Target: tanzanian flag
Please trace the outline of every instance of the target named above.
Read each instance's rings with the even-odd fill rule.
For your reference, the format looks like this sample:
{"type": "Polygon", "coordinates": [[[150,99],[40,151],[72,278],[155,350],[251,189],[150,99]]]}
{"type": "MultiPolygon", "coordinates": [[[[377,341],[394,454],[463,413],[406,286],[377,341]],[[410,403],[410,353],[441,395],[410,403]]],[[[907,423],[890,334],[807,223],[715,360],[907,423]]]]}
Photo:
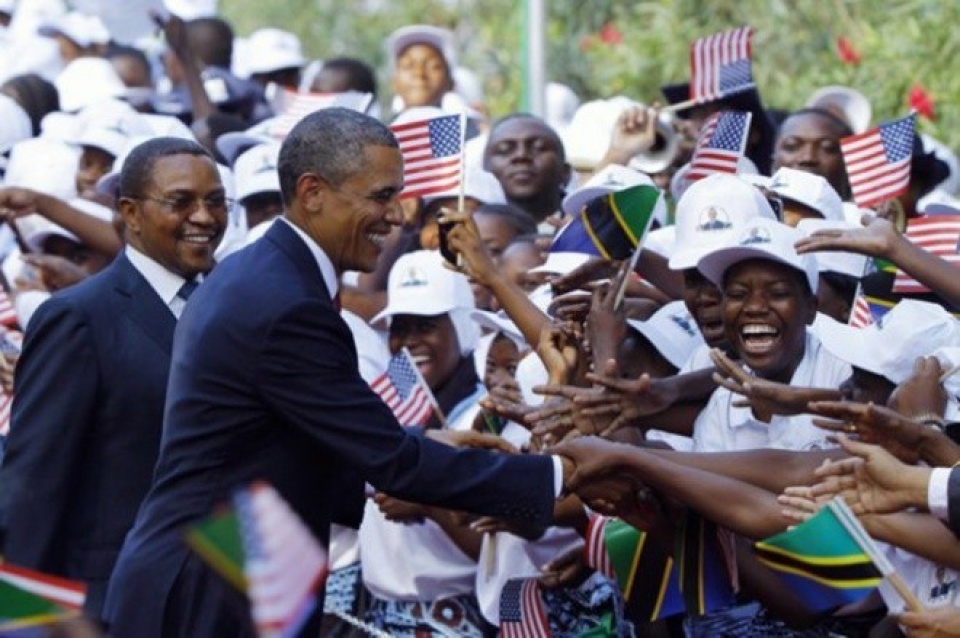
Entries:
{"type": "Polygon", "coordinates": [[[242,592],[247,591],[247,582],[244,573],[244,553],[238,518],[233,508],[224,506],[189,529],[184,536],[187,544],[216,571],[230,583],[242,592]]]}
{"type": "Polygon", "coordinates": [[[622,260],[630,257],[649,229],[654,217],[654,212],[663,193],[654,186],[642,184],[622,191],[616,192],[593,199],[565,227],[561,229],[551,245],[550,252],[575,252],[591,254],[610,260],[622,260]]]}
{"type": "Polygon", "coordinates": [[[691,615],[701,615],[735,604],[735,591],[731,576],[736,570],[734,537],[729,531],[717,526],[692,510],[686,510],[677,539],[676,566],[680,581],[680,586],[687,613],[691,615]]]}
{"type": "Polygon", "coordinates": [[[844,514],[838,511],[838,501],[833,501],[809,520],[800,525],[755,544],[756,555],[765,564],[776,572],[789,588],[796,592],[813,612],[825,612],[862,599],[878,586],[882,579],[881,572],[863,545],[864,540],[870,542],[869,537],[862,539],[848,529],[843,520],[844,514]]]}
{"type": "Polygon", "coordinates": [[[588,525],[586,555],[587,564],[617,582],[624,598],[627,617],[653,621],[673,615],[685,613],[684,602],[680,592],[678,575],[671,554],[650,539],[648,534],[619,519],[593,515],[588,525]]]}

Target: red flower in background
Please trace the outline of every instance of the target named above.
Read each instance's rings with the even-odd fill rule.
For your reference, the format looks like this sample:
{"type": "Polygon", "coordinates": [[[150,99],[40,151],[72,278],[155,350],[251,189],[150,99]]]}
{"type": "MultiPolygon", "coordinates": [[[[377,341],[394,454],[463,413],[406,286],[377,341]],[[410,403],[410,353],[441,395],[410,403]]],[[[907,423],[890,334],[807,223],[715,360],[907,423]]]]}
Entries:
{"type": "Polygon", "coordinates": [[[844,36],[839,36],[836,41],[836,44],[839,58],[844,64],[855,65],[861,61],[861,55],[854,47],[850,40],[844,36]]]}
{"type": "Polygon", "coordinates": [[[617,45],[623,42],[623,34],[613,23],[609,22],[602,26],[598,34],[601,41],[609,45],[617,45]]]}
{"type": "Polygon", "coordinates": [[[924,117],[930,120],[935,120],[934,98],[919,84],[915,84],[910,90],[908,100],[909,106],[919,114],[924,117]]]}

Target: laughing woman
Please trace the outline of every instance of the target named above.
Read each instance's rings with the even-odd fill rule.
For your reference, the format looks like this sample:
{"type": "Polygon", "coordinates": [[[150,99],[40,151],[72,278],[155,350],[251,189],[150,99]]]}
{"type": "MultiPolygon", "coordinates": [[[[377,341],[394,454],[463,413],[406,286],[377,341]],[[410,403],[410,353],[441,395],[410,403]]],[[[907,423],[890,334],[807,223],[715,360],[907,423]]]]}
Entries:
{"type": "MultiPolygon", "coordinates": [[[[434,635],[489,636],[491,629],[480,616],[474,585],[481,537],[451,511],[404,502],[378,493],[367,503],[360,531],[360,548],[363,583],[372,595],[367,621],[395,636],[434,635]]],[[[442,423],[435,413],[426,426],[470,429],[477,411],[477,401],[484,393],[471,356],[480,332],[468,314],[474,307],[473,294],[467,278],[444,268],[438,251],[421,251],[405,255],[396,261],[389,276],[387,308],[375,319],[389,320],[389,345],[392,355],[406,347],[426,385],[430,387],[445,418],[442,423]]]]}

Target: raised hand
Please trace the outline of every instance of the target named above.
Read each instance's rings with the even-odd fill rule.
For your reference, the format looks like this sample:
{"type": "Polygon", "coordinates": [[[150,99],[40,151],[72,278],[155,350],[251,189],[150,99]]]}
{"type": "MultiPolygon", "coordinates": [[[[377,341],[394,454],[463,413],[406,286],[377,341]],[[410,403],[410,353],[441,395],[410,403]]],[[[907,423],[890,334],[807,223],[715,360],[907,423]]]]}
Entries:
{"type": "Polygon", "coordinates": [[[892,253],[897,242],[903,241],[895,227],[890,221],[878,217],[864,216],[862,220],[863,227],[842,229],[823,229],[797,241],[794,246],[799,254],[821,251],[843,251],[857,253],[873,257],[888,258],[892,253]]]}
{"type": "Polygon", "coordinates": [[[583,289],[591,282],[611,278],[617,271],[619,263],[599,258],[592,258],[565,275],[552,279],[550,282],[554,295],[559,296],[579,289],[583,289]]]}
{"type": "Polygon", "coordinates": [[[807,412],[807,406],[811,401],[826,400],[839,400],[843,396],[838,390],[815,388],[795,387],[755,377],[747,373],[740,365],[733,361],[719,349],[713,349],[710,356],[716,367],[713,377],[718,384],[734,393],[742,395],[746,399],[734,401],[733,405],[740,407],[751,407],[755,417],[768,423],[773,415],[794,415],[807,412]]]}
{"type": "Polygon", "coordinates": [[[442,208],[438,220],[440,224],[452,224],[452,228],[448,231],[447,240],[451,250],[460,257],[457,266],[447,265],[483,285],[488,287],[496,275],[496,265],[481,237],[473,217],[469,213],[456,211],[446,208],[442,208]]]}
{"type": "Polygon", "coordinates": [[[563,385],[536,386],[533,392],[555,398],[547,404],[527,416],[528,421],[533,427],[533,433],[549,444],[583,435],[599,435],[604,436],[612,432],[610,428],[611,417],[586,415],[576,398],[585,395],[603,393],[600,389],[586,388],[563,385]]]}
{"type": "Polygon", "coordinates": [[[658,108],[635,105],[622,112],[617,121],[612,134],[610,144],[604,158],[601,161],[601,165],[612,164],[621,164],[625,165],[636,155],[649,151],[656,144],[657,124],[659,113],[658,108]]]}
{"type": "Polygon", "coordinates": [[[907,628],[909,638],[960,638],[960,609],[952,605],[948,605],[918,612],[904,612],[898,618],[898,622],[907,628]]]}
{"type": "Polygon", "coordinates": [[[653,379],[646,373],[635,379],[622,379],[616,373],[615,363],[609,361],[602,375],[590,373],[586,378],[604,390],[602,392],[580,395],[575,399],[585,417],[597,419],[604,417],[613,418],[603,435],[607,435],[621,428],[635,423],[643,417],[661,412],[675,403],[677,397],[673,387],[659,379],[653,379]]]}
{"type": "Polygon", "coordinates": [[[911,375],[897,386],[888,401],[888,406],[902,414],[913,417],[924,415],[933,415],[939,417],[943,415],[947,404],[947,394],[942,385],[940,379],[944,372],[937,357],[917,357],[911,375]]]}
{"type": "Polygon", "coordinates": [[[585,547],[581,545],[568,551],[551,561],[543,567],[543,575],[538,579],[541,586],[550,589],[561,587],[580,585],[593,571],[585,564],[585,547]]]}
{"type": "Polygon", "coordinates": [[[880,514],[896,512],[912,506],[926,507],[930,469],[903,464],[881,447],[851,440],[839,434],[837,439],[842,448],[851,454],[852,458],[826,462],[814,472],[821,481],[813,486],[810,493],[814,497],[842,497],[856,514],[880,514]]]}
{"type": "Polygon", "coordinates": [[[490,390],[490,394],[478,402],[481,408],[505,419],[522,425],[526,423],[526,416],[538,408],[527,404],[523,400],[522,394],[517,390],[510,388],[499,386],[490,390]]]}
{"type": "Polygon", "coordinates": [[[815,401],[808,406],[808,411],[825,418],[814,418],[812,423],[824,429],[855,436],[862,442],[882,446],[903,462],[909,464],[916,463],[919,458],[919,450],[925,434],[924,425],[915,421],[892,409],[870,403],[860,403],[845,401],[815,401]]]}

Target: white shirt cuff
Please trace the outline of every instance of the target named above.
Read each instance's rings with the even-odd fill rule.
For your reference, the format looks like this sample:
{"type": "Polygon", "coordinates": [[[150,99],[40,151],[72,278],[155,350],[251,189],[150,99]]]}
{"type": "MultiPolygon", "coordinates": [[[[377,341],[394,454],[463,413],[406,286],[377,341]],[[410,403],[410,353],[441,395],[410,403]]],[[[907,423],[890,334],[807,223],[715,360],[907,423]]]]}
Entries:
{"type": "Polygon", "coordinates": [[[563,490],[563,464],[560,456],[556,455],[552,455],[551,457],[553,461],[554,469],[554,494],[555,498],[559,498],[563,490]]]}
{"type": "Polygon", "coordinates": [[[949,479],[952,469],[950,468],[934,468],[931,473],[928,485],[928,508],[931,513],[938,518],[945,521],[949,519],[949,495],[948,491],[949,479]]]}

